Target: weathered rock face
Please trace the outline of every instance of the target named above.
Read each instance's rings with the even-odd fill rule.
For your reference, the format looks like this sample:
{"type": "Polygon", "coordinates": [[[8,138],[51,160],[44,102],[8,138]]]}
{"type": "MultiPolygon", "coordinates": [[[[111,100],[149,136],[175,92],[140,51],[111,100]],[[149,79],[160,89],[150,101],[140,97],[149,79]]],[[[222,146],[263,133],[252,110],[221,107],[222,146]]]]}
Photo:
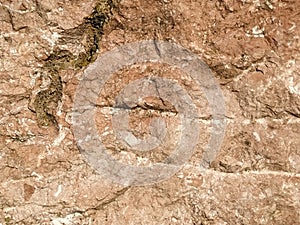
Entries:
{"type": "MultiPolygon", "coordinates": [[[[300,40],[300,2],[296,0],[244,0],[234,1],[226,0],[200,1],[156,0],[112,1],[106,0],[62,1],[11,1],[1,0],[0,7],[0,113],[0,224],[263,224],[300,224],[300,40]],[[166,159],[180,141],[178,129],[181,119],[172,99],[166,100],[157,88],[158,95],[141,98],[136,102],[128,102],[128,98],[121,99],[129,110],[128,125],[133,135],[122,141],[115,131],[111,113],[123,107],[117,99],[122,90],[138,88],[128,96],[143,94],[143,86],[132,85],[142,79],[167,78],[173,81],[186,91],[197,109],[199,134],[193,155],[175,175],[159,183],[140,187],[115,184],[87,161],[80,151],[72,120],[72,113],[78,113],[74,108],[75,93],[85,74],[101,62],[95,60],[118,46],[142,40],[156,40],[181,45],[204,61],[210,68],[225,98],[227,127],[220,150],[207,169],[200,166],[212,131],[212,112],[206,94],[189,74],[166,64],[154,62],[140,63],[122,68],[113,74],[103,84],[103,88],[97,95],[95,121],[98,133],[108,153],[120,162],[136,166],[148,166],[166,159]],[[163,143],[152,151],[132,151],[132,147],[139,146],[137,141],[150,135],[163,143]],[[163,127],[161,119],[165,121],[167,131],[156,129],[163,127]]],[[[157,56],[164,56],[164,49],[154,43],[157,56]]],[[[147,143],[142,146],[148,148],[152,143],[147,143]]],[[[122,124],[120,118],[114,124],[122,124]]],[[[104,68],[112,66],[108,62],[104,68]]]]}

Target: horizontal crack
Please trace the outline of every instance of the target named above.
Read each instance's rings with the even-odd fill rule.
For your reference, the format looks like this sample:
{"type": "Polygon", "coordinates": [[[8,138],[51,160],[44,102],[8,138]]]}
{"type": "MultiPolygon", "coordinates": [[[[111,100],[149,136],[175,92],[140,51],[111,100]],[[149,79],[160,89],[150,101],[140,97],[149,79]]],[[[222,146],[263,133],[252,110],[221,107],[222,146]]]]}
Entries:
{"type": "MultiPolygon", "coordinates": [[[[149,108],[142,106],[138,105],[130,108],[130,107],[123,106],[119,106],[101,105],[95,105],[93,106],[105,109],[121,109],[129,111],[136,111],[140,110],[153,111],[161,113],[169,113],[174,116],[176,116],[181,113],[176,112],[167,110],[155,108],[149,108]]],[[[194,119],[203,120],[211,120],[213,119],[212,115],[207,115],[209,116],[203,116],[193,117],[194,119]]],[[[232,119],[232,118],[224,116],[224,118],[227,118],[232,119]]]]}
{"type": "MultiPolygon", "coordinates": [[[[90,105],[90,107],[84,107],[86,108],[82,107],[84,106],[73,109],[73,113],[75,112],[79,112],[82,110],[87,110],[92,109],[91,107],[97,107],[103,109],[117,109],[129,111],[136,111],[141,110],[152,111],[162,113],[169,113],[173,116],[176,116],[182,114],[180,113],[162,109],[154,108],[149,108],[142,106],[138,105],[133,107],[119,106],[104,105],[92,104],[94,105],[90,105]]],[[[213,116],[211,115],[207,115],[209,116],[204,116],[190,117],[190,119],[195,119],[208,121],[206,120],[213,120],[213,116]]],[[[220,117],[225,120],[225,118],[230,119],[235,119],[233,118],[225,116],[220,117]]],[[[187,114],[184,115],[188,116],[187,114]]]]}
{"type": "Polygon", "coordinates": [[[176,110],[170,109],[165,109],[161,108],[146,104],[144,105],[138,104],[132,107],[125,105],[118,105],[114,106],[110,105],[102,105],[94,104],[95,107],[104,108],[120,109],[129,110],[140,110],[138,109],[145,110],[152,110],[160,112],[166,112],[173,113],[177,114],[178,112],[176,110]]]}

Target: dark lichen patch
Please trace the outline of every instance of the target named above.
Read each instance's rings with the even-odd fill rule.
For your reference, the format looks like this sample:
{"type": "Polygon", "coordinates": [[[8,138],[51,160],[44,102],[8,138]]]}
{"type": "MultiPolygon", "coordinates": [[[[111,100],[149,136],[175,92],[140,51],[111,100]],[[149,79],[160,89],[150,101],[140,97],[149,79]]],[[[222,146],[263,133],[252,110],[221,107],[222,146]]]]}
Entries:
{"type": "Polygon", "coordinates": [[[85,67],[95,60],[96,58],[97,52],[99,48],[99,43],[101,39],[102,31],[102,29],[97,30],[99,29],[94,28],[91,24],[87,23],[86,23],[82,25],[83,27],[83,32],[82,43],[85,49],[85,51],[74,57],[69,66],[78,69],[85,67]]]}
{"type": "Polygon", "coordinates": [[[45,61],[43,69],[45,73],[50,78],[51,82],[48,88],[39,92],[36,96],[33,105],[33,109],[31,108],[36,114],[38,123],[41,126],[49,126],[53,125],[58,128],[58,124],[55,115],[58,104],[61,101],[63,88],[61,76],[60,75],[61,71],[71,68],[74,69],[80,69],[85,67],[94,61],[96,58],[99,47],[99,43],[103,32],[103,27],[112,14],[112,9],[117,1],[115,3],[111,0],[98,0],[90,16],[84,18],[83,23],[76,27],[62,32],[62,36],[58,42],[58,44],[77,43],[84,46],[84,51],[76,55],[67,50],[56,47],[50,55],[45,61]]]}
{"type": "Polygon", "coordinates": [[[36,112],[38,124],[42,126],[56,125],[54,126],[58,127],[57,122],[54,115],[57,108],[58,104],[62,97],[62,84],[61,77],[59,76],[57,71],[51,71],[49,77],[51,80],[51,82],[48,88],[48,89],[39,92],[36,97],[33,104],[35,112],[36,112]]]}
{"type": "Polygon", "coordinates": [[[70,51],[66,50],[56,49],[55,48],[53,52],[45,61],[45,63],[44,68],[48,71],[52,72],[67,69],[69,66],[70,62],[74,60],[74,56],[72,55],[70,51]]]}
{"type": "Polygon", "coordinates": [[[64,66],[73,68],[78,69],[85,67],[96,59],[96,53],[98,52],[100,39],[103,33],[103,26],[107,23],[109,19],[112,14],[112,9],[114,5],[113,1],[109,0],[101,0],[103,1],[98,1],[91,15],[85,18],[82,24],[77,27],[63,31],[61,34],[62,36],[58,42],[61,44],[71,43],[69,42],[77,43],[84,46],[85,51],[78,54],[73,56],[71,52],[65,55],[66,58],[64,66]]]}

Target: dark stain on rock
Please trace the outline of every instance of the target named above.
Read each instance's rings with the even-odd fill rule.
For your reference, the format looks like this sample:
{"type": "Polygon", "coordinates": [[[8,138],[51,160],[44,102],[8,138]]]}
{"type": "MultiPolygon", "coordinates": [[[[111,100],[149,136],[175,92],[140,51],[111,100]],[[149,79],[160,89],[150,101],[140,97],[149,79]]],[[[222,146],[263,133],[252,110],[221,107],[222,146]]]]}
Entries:
{"type": "Polygon", "coordinates": [[[35,187],[32,186],[28,184],[24,183],[24,200],[27,201],[29,200],[35,191],[35,187]]]}
{"type": "Polygon", "coordinates": [[[103,27],[112,14],[112,9],[117,2],[113,2],[112,0],[98,0],[91,15],[85,18],[82,24],[74,28],[66,30],[61,33],[62,36],[58,42],[59,43],[67,43],[79,40],[81,44],[83,44],[85,51],[77,55],[72,54],[70,51],[61,49],[57,47],[45,61],[43,69],[46,75],[50,78],[51,82],[48,88],[39,92],[36,96],[31,110],[36,113],[39,126],[55,126],[58,130],[58,124],[55,116],[58,105],[62,97],[63,86],[60,72],[69,68],[80,69],[87,66],[95,60],[103,31],[103,27]]]}

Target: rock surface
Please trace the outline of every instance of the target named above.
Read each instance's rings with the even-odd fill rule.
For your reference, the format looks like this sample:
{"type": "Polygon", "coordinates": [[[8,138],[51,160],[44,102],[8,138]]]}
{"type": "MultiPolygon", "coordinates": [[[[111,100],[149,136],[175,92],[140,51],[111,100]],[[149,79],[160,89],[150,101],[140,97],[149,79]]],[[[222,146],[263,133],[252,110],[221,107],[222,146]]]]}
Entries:
{"type": "Polygon", "coordinates": [[[0,5],[0,148],[0,224],[155,224],[300,224],[300,52],[300,2],[296,0],[214,0],[210,1],[148,0],[130,0],[115,1],[105,0],[59,1],[15,1],[1,0],[0,5]],[[227,128],[220,150],[206,170],[199,166],[209,139],[212,123],[212,113],[205,95],[189,75],[168,65],[151,62],[132,65],[113,74],[105,84],[96,103],[97,111],[95,118],[99,134],[108,152],[121,162],[137,166],[146,165],[165,159],[179,140],[177,130],[180,118],[176,108],[171,101],[158,97],[149,96],[130,106],[129,126],[133,134],[126,142],[119,141],[113,129],[111,111],[115,109],[117,95],[129,84],[144,77],[162,77],[174,80],[188,93],[198,110],[200,135],[193,156],[175,175],[159,183],[138,187],[115,184],[89,164],[78,147],[72,124],[72,116],[76,89],[82,80],[86,70],[97,58],[118,46],[142,40],[159,40],[178,44],[195,54],[209,66],[221,89],[225,100],[227,128]],[[156,118],[162,118],[169,127],[167,133],[159,132],[154,135],[158,140],[165,133],[166,142],[153,151],[137,152],[129,150],[139,139],[156,132],[154,128],[163,123],[156,118]]]}

